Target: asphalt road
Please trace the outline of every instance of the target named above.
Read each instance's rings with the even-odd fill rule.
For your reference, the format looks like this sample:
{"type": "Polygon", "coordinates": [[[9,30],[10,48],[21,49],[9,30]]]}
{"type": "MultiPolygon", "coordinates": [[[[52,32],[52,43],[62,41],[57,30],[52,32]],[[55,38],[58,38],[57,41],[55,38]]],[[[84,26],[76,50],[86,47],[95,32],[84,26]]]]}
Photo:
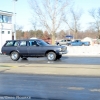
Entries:
{"type": "Polygon", "coordinates": [[[37,75],[19,74],[12,74],[0,73],[0,98],[3,99],[3,98],[9,100],[13,99],[13,98],[17,99],[20,98],[24,98],[24,100],[32,99],[37,100],[71,100],[100,100],[100,77],[84,77],[66,76],[42,75],[37,75]]]}
{"type": "MultiPolygon", "coordinates": [[[[6,71],[2,69],[3,67],[0,69],[4,71],[0,71],[0,99],[5,99],[9,100],[14,99],[22,100],[22,99],[26,100],[30,99],[37,100],[75,100],[100,100],[100,77],[95,76],[76,76],[58,75],[53,75],[33,74],[19,74],[15,73],[11,74],[12,73],[6,73],[6,71]]],[[[28,65],[28,63],[33,65],[34,64],[45,64],[49,63],[54,64],[61,64],[62,67],[64,63],[65,64],[68,65],[68,64],[84,65],[82,66],[89,65],[100,65],[100,58],[98,57],[71,57],[65,56],[63,57],[59,60],[50,62],[45,58],[28,58],[27,60],[23,60],[21,59],[16,62],[11,60],[9,56],[0,55],[0,63],[5,63],[3,64],[10,63],[24,64],[28,65]]],[[[15,71],[17,71],[15,70],[21,67],[4,67],[7,69],[11,69],[15,71]]],[[[32,69],[40,68],[38,67],[29,67],[32,69]]],[[[71,70],[76,70],[79,68],[73,68],[71,70]]],[[[47,67],[43,67],[41,70],[44,68],[50,69],[47,67]]],[[[85,68],[85,71],[87,71],[89,69],[85,68]]],[[[92,68],[94,74],[94,72],[95,68],[92,68]]],[[[66,71],[68,71],[68,67],[67,70],[65,67],[66,71]]],[[[22,67],[21,68],[21,69],[26,68],[22,67]]],[[[60,71],[62,69],[61,67],[60,71]]],[[[59,69],[58,66],[57,68],[59,69]]],[[[81,71],[83,71],[82,69],[81,71]]],[[[99,72],[99,69],[98,70],[99,72]]]]}
{"type": "Polygon", "coordinates": [[[20,59],[17,61],[12,61],[9,56],[4,55],[0,55],[0,63],[30,63],[41,64],[45,64],[49,63],[53,64],[51,63],[56,64],[83,64],[96,65],[100,65],[100,57],[78,57],[64,56],[59,60],[55,61],[48,61],[46,57],[34,58],[29,58],[26,60],[20,59]]]}

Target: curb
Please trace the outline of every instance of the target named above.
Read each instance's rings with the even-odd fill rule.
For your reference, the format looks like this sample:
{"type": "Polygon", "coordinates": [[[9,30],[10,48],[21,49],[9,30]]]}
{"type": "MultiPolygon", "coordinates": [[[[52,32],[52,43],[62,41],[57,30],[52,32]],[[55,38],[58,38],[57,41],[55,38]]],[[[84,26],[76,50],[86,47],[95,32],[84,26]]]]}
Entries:
{"type": "Polygon", "coordinates": [[[98,54],[95,55],[91,54],[79,54],[81,55],[77,54],[66,54],[62,56],[65,57],[67,56],[72,57],[100,57],[100,54],[96,55],[98,54]]]}

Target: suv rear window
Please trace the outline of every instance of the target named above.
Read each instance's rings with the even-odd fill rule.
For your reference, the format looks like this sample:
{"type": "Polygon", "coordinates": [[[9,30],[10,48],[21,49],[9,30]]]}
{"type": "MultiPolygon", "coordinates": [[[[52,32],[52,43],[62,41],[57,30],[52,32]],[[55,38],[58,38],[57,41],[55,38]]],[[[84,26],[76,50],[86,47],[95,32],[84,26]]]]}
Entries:
{"type": "Polygon", "coordinates": [[[15,41],[8,41],[5,46],[13,46],[14,42],[15,41]]]}
{"type": "Polygon", "coordinates": [[[9,41],[4,45],[7,46],[18,46],[18,41],[9,41]]]}

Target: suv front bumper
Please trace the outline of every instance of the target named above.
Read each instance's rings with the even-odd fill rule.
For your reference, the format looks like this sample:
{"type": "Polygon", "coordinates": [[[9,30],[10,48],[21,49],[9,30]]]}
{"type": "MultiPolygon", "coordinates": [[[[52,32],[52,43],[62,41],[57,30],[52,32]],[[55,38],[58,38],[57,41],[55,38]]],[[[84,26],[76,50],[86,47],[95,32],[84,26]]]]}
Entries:
{"type": "Polygon", "coordinates": [[[67,51],[63,52],[59,52],[60,56],[62,54],[67,54],[67,51]]]}

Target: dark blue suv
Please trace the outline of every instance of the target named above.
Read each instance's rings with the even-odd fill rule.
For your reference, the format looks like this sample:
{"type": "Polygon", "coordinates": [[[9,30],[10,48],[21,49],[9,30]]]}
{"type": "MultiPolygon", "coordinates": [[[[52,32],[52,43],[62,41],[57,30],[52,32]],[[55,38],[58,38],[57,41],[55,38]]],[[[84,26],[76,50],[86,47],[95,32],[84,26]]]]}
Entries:
{"type": "Polygon", "coordinates": [[[6,42],[2,48],[2,54],[9,55],[10,55],[11,59],[15,61],[17,61],[21,56],[21,58],[34,57],[41,57],[46,56],[48,60],[53,61],[57,59],[60,59],[62,56],[62,54],[66,54],[67,52],[67,47],[63,46],[54,46],[47,43],[40,39],[30,39],[28,40],[12,40],[6,41],[6,42]]]}

